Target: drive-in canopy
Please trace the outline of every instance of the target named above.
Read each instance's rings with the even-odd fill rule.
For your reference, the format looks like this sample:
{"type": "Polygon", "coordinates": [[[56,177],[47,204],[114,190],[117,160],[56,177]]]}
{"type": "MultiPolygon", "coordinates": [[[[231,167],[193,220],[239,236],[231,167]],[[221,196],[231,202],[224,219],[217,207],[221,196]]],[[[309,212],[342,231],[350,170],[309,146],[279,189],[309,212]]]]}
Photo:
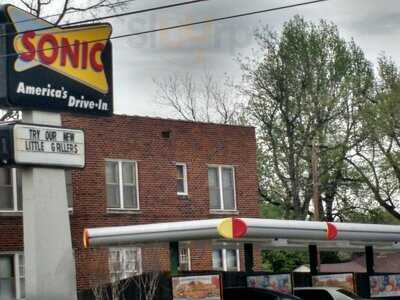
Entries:
{"type": "Polygon", "coordinates": [[[377,250],[384,250],[391,251],[400,249],[400,226],[394,225],[343,223],[261,219],[253,218],[228,218],[226,219],[213,219],[163,223],[114,227],[93,228],[84,230],[84,241],[85,247],[107,246],[137,243],[153,243],[157,241],[169,242],[174,241],[207,240],[212,240],[218,243],[240,242],[247,243],[256,243],[263,249],[278,248],[305,248],[311,245],[317,245],[321,249],[337,249],[360,250],[367,246],[372,246],[377,250]]]}

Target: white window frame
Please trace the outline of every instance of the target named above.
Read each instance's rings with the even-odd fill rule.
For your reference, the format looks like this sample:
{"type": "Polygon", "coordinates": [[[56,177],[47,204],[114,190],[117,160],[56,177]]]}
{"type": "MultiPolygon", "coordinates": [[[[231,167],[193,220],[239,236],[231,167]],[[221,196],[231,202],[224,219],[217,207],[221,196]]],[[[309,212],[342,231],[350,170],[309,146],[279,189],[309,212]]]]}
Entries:
{"type": "Polygon", "coordinates": [[[187,171],[187,167],[186,163],[177,162],[176,165],[177,166],[182,166],[183,168],[183,174],[184,188],[184,192],[178,192],[177,190],[177,195],[182,196],[187,196],[188,194],[188,182],[187,171]]]}
{"type": "MultiPolygon", "coordinates": [[[[137,251],[137,257],[139,270],[137,270],[137,275],[142,274],[143,270],[142,262],[142,249],[139,247],[110,247],[109,250],[108,258],[109,270],[110,277],[111,277],[110,260],[111,256],[110,253],[113,252],[118,252],[123,253],[124,256],[126,256],[126,251],[130,251],[133,250],[137,251]]],[[[122,274],[121,278],[117,280],[122,280],[128,278],[125,273],[129,272],[125,270],[121,270],[122,274]]],[[[114,278],[110,278],[111,280],[114,278]]]]}
{"type": "MultiPolygon", "coordinates": [[[[118,208],[109,208],[107,205],[107,210],[112,211],[140,211],[139,190],[138,169],[138,163],[136,160],[116,159],[105,159],[106,163],[109,162],[117,162],[118,164],[118,173],[119,179],[118,177],[119,182],[118,182],[120,201],[120,207],[118,208]],[[134,171],[135,173],[136,194],[137,198],[137,208],[125,208],[124,205],[123,191],[122,164],[123,162],[134,163],[135,167],[134,171]]],[[[106,186],[106,190],[107,188],[107,182],[105,182],[106,186]]],[[[108,206],[108,199],[106,199],[107,204],[108,206]]]]}
{"type": "Polygon", "coordinates": [[[11,173],[11,181],[13,200],[13,209],[7,210],[0,210],[1,213],[9,213],[11,212],[20,213],[24,210],[19,210],[18,207],[18,192],[17,179],[17,175],[16,168],[12,168],[10,169],[11,173]]]}
{"type": "MultiPolygon", "coordinates": [[[[222,271],[228,272],[227,259],[227,250],[236,250],[237,270],[235,271],[240,271],[240,253],[239,248],[214,248],[213,251],[215,250],[219,250],[222,251],[222,264],[223,266],[222,271]]],[[[228,270],[231,271],[233,270],[228,270]]]]}
{"type": "MultiPolygon", "coordinates": [[[[21,254],[23,257],[24,253],[23,252],[19,252],[14,255],[14,264],[15,272],[14,270],[15,278],[16,296],[17,299],[24,299],[26,298],[21,298],[21,284],[20,280],[21,278],[25,278],[25,274],[24,276],[21,276],[20,271],[20,258],[21,254]]],[[[25,264],[24,266],[24,273],[25,271],[25,264]]]]}
{"type": "Polygon", "coordinates": [[[20,251],[18,252],[0,252],[0,256],[8,256],[12,257],[13,265],[14,277],[14,281],[15,295],[17,300],[23,300],[27,298],[21,298],[21,289],[20,280],[21,278],[25,278],[25,276],[21,277],[20,274],[20,268],[19,270],[20,262],[20,256],[25,254],[24,253],[20,251]]]}
{"type": "MultiPolygon", "coordinates": [[[[9,210],[0,210],[0,213],[22,213],[24,209],[20,210],[18,207],[18,188],[17,173],[17,169],[15,168],[10,168],[11,174],[11,180],[13,199],[13,209],[9,210]]],[[[70,208],[68,205],[68,211],[72,212],[73,210],[73,191],[71,194],[72,205],[70,208]]],[[[71,183],[71,187],[73,185],[72,181],[71,183]]],[[[20,200],[23,201],[23,199],[20,200]]]]}
{"type": "MultiPolygon", "coordinates": [[[[65,170],[65,181],[67,182],[67,172],[70,172],[71,178],[71,206],[69,206],[68,199],[68,192],[67,195],[67,200],[68,210],[69,212],[73,212],[74,197],[73,192],[73,185],[72,170],[65,170]]],[[[66,183],[66,186],[67,188],[67,184],[66,183]]]]}
{"type": "Polygon", "coordinates": [[[220,208],[216,209],[211,209],[211,211],[221,211],[236,212],[237,210],[236,186],[236,184],[235,166],[231,165],[225,165],[209,164],[207,168],[207,176],[208,174],[208,168],[218,168],[219,185],[220,201],[220,208]],[[224,207],[223,190],[222,173],[222,169],[224,168],[228,168],[232,169],[233,183],[233,191],[234,209],[225,209],[224,207]]]}
{"type": "Polygon", "coordinates": [[[187,260],[188,270],[183,270],[186,271],[191,271],[191,252],[189,247],[183,247],[179,248],[179,264],[180,266],[182,262],[182,258],[183,256],[181,252],[182,250],[186,250],[187,252],[187,260]]]}

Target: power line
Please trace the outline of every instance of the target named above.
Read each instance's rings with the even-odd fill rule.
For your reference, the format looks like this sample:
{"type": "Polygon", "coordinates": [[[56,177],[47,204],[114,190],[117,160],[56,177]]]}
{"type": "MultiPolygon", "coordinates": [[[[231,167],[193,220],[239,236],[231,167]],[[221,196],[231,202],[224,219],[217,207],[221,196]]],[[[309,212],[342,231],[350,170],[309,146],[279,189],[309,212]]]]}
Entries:
{"type": "Polygon", "coordinates": [[[327,1],[329,0],[316,0],[312,1],[283,6],[274,8],[261,10],[233,15],[225,17],[216,18],[200,21],[171,26],[144,31],[135,33],[125,34],[111,37],[110,39],[116,39],[145,34],[152,33],[169,30],[192,26],[221,21],[242,17],[258,14],[270,12],[280,10],[296,7],[303,6],[327,1]]]}
{"type": "MultiPolygon", "coordinates": [[[[77,21],[69,23],[68,26],[83,24],[90,22],[102,21],[107,19],[116,18],[137,14],[167,9],[175,7],[185,6],[202,2],[208,1],[210,0],[193,0],[185,2],[177,3],[161,6],[150,8],[138,10],[127,12],[111,15],[100,17],[89,19],[77,21]]],[[[67,27],[61,28],[56,25],[49,25],[51,26],[44,27],[37,30],[37,31],[50,30],[48,29],[58,28],[61,30],[57,31],[51,33],[56,34],[64,31],[67,27]]],[[[8,36],[10,35],[14,35],[14,33],[7,33],[0,35],[0,37],[8,36]]],[[[33,31],[31,30],[27,30],[25,31],[18,32],[18,35],[33,31]]],[[[79,32],[79,29],[75,30],[79,32]]]]}
{"type": "MultiPolygon", "coordinates": [[[[192,26],[215,22],[227,20],[232,19],[258,14],[281,10],[286,9],[303,6],[314,4],[316,3],[328,1],[329,0],[316,0],[294,4],[256,11],[249,12],[223,17],[216,18],[194,22],[181,24],[172,26],[153,29],[144,31],[113,36],[108,39],[98,39],[85,42],[89,44],[99,42],[103,42],[108,40],[112,40],[135,36],[152,33],[182,28],[192,26]]],[[[17,56],[23,54],[29,54],[47,51],[57,49],[64,48],[68,46],[72,46],[76,44],[74,43],[68,44],[58,47],[53,47],[32,51],[28,51],[20,53],[8,53],[0,56],[0,58],[8,57],[13,56],[17,56]]]]}

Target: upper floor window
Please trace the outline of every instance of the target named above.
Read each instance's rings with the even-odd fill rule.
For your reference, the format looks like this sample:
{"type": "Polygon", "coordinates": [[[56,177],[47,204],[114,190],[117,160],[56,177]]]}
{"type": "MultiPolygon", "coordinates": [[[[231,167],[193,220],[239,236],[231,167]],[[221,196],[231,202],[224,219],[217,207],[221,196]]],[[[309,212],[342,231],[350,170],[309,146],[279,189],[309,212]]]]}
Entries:
{"type": "Polygon", "coordinates": [[[108,160],[106,163],[106,179],[107,201],[107,207],[113,209],[139,209],[137,175],[137,163],[134,161],[126,161],[108,160]]]}
{"type": "Polygon", "coordinates": [[[24,261],[24,257],[22,253],[17,253],[13,254],[0,254],[0,299],[25,299],[25,278],[24,261]]]}
{"type": "MultiPolygon", "coordinates": [[[[23,207],[22,202],[22,175],[20,170],[15,168],[0,168],[0,212],[21,212],[23,207]]],[[[69,208],[72,208],[72,176],[71,171],[65,171],[66,181],[66,185],[68,205],[69,208]]]]}
{"type": "Polygon", "coordinates": [[[109,248],[109,270],[112,283],[113,282],[121,280],[132,277],[141,273],[142,271],[142,266],[141,249],[134,247],[126,247],[122,248],[109,248]]]}
{"type": "Polygon", "coordinates": [[[236,210],[235,182],[234,173],[234,168],[230,166],[208,166],[208,183],[209,189],[210,209],[215,210],[236,210]]]}
{"type": "Polygon", "coordinates": [[[72,209],[73,207],[73,191],[72,178],[72,174],[71,170],[66,170],[65,173],[66,187],[68,206],[68,208],[72,209]]]}
{"type": "Polygon", "coordinates": [[[187,168],[186,164],[182,163],[176,163],[177,179],[177,194],[180,195],[188,195],[188,191],[187,172],[187,168]]]}
{"type": "Polygon", "coordinates": [[[0,168],[0,211],[7,211],[11,212],[22,211],[22,180],[21,173],[17,169],[11,168],[0,168]]]}
{"type": "Polygon", "coordinates": [[[227,271],[240,271],[240,260],[239,249],[228,249],[222,248],[220,249],[214,249],[212,253],[212,258],[213,268],[214,270],[227,271]]]}

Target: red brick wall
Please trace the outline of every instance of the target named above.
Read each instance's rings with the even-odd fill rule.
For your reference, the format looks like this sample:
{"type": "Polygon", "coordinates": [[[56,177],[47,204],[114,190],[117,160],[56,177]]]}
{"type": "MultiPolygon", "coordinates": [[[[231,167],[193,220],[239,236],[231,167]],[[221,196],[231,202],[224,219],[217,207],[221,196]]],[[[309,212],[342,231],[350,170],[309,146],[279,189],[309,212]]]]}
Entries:
{"type": "Polygon", "coordinates": [[[142,268],[143,272],[158,271],[168,271],[170,268],[170,262],[169,247],[168,243],[162,243],[158,244],[153,244],[141,245],[142,261],[142,268]]]}
{"type": "Polygon", "coordinates": [[[110,282],[108,266],[108,251],[106,248],[94,249],[89,249],[75,248],[75,259],[78,288],[86,288],[90,286],[92,287],[95,286],[110,282]]]}
{"type": "Polygon", "coordinates": [[[0,216],[0,251],[4,252],[11,251],[23,251],[23,235],[21,217],[17,216],[0,216]]]}
{"type": "Polygon", "coordinates": [[[262,265],[262,252],[261,247],[260,247],[256,244],[254,244],[253,247],[253,262],[254,264],[253,271],[261,271],[263,270],[262,265]]]}
{"type": "MultiPolygon", "coordinates": [[[[223,164],[235,166],[235,174],[236,196],[239,215],[245,217],[259,217],[256,169],[256,145],[254,128],[230,126],[142,117],[117,115],[107,118],[74,117],[66,114],[63,118],[63,126],[84,129],[86,138],[86,167],[82,170],[73,170],[73,211],[71,222],[73,245],[76,252],[78,287],[87,287],[89,280],[86,273],[90,267],[86,264],[91,260],[89,251],[82,249],[82,232],[85,227],[96,227],[117,225],[140,224],[167,221],[211,218],[222,217],[209,212],[207,164],[223,164]],[[140,212],[134,213],[107,213],[105,189],[105,158],[112,159],[128,159],[137,161],[138,167],[140,212]],[[179,197],[176,193],[176,162],[187,163],[189,197],[179,197]],[[169,139],[162,137],[162,131],[170,131],[171,135],[169,139]]],[[[22,249],[22,229],[20,217],[0,217],[0,251],[22,249]]],[[[194,260],[192,265],[197,265],[201,261],[206,262],[210,267],[211,253],[210,249],[198,254],[203,258],[194,260]]]]}
{"type": "Polygon", "coordinates": [[[191,263],[191,270],[198,271],[203,271],[212,269],[212,246],[210,241],[195,241],[190,244],[191,263]]]}

